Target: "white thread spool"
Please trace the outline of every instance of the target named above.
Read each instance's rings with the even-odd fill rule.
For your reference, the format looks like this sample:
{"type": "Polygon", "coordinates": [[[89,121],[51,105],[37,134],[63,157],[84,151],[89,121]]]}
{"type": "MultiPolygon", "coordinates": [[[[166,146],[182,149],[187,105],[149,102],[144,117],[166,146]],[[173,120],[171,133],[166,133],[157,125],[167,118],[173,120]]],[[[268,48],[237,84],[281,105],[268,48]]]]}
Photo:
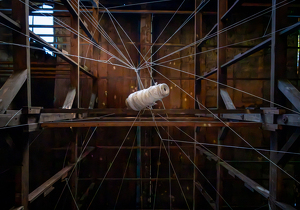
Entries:
{"type": "Polygon", "coordinates": [[[155,104],[155,102],[164,98],[168,96],[170,91],[168,85],[163,83],[164,84],[155,85],[143,90],[138,91],[133,93],[129,95],[125,102],[128,108],[133,109],[131,110],[139,111],[147,107],[147,106],[151,106],[155,104]]]}

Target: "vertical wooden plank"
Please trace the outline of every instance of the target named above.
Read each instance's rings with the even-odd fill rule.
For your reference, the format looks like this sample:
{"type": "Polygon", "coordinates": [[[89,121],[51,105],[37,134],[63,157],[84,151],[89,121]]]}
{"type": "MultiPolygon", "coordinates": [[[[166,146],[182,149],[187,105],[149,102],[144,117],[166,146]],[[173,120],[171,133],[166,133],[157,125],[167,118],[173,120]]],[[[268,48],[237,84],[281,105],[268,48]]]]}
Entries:
{"type": "MultiPolygon", "coordinates": [[[[274,9],[272,11],[272,27],[271,60],[271,68],[270,91],[270,100],[281,104],[285,99],[283,95],[280,91],[277,86],[278,79],[283,79],[286,77],[285,72],[286,72],[287,50],[286,51],[287,40],[285,36],[279,36],[277,31],[282,28],[286,26],[287,20],[287,7],[278,8],[278,4],[284,0],[272,0],[272,5],[274,9]]],[[[282,174],[280,170],[274,165],[270,163],[269,178],[269,190],[270,194],[269,205],[271,209],[281,209],[276,205],[276,201],[281,201],[283,197],[282,192],[282,174]]],[[[275,150],[279,149],[280,139],[280,135],[279,131],[271,132],[270,143],[270,149],[275,150]]],[[[270,154],[270,158],[273,162],[277,159],[275,154],[270,154]]],[[[270,104],[271,108],[275,105],[270,104]]]]}
{"type": "Polygon", "coordinates": [[[27,69],[27,106],[30,107],[31,105],[31,79],[30,74],[31,76],[30,65],[30,49],[29,36],[30,38],[29,31],[29,20],[28,22],[29,9],[28,4],[29,6],[29,0],[25,0],[24,3],[17,0],[12,0],[12,19],[20,24],[21,28],[20,32],[24,34],[22,34],[13,31],[13,39],[15,44],[25,45],[28,47],[21,47],[14,45],[13,49],[14,71],[16,72],[23,71],[27,69]],[[23,35],[25,34],[26,36],[23,35]]]}
{"type": "Polygon", "coordinates": [[[26,80],[27,76],[27,70],[25,69],[26,70],[14,72],[7,80],[0,90],[0,114],[4,114],[11,103],[23,85],[26,80]]]}
{"type": "MultiPolygon", "coordinates": [[[[144,59],[140,55],[140,62],[142,63],[146,62],[143,59],[147,60],[151,57],[152,51],[151,49],[150,51],[152,40],[152,33],[151,35],[152,29],[152,14],[141,14],[140,31],[140,51],[144,58],[144,59]]],[[[143,77],[150,78],[148,83],[147,81],[143,82],[149,84],[149,87],[152,83],[152,81],[150,77],[152,76],[152,69],[150,68],[146,69],[142,69],[140,72],[140,76],[143,77]]],[[[153,60],[151,59],[147,62],[151,62],[153,60]]]]}
{"type": "MultiPolygon", "coordinates": [[[[14,46],[13,53],[14,68],[14,72],[21,72],[27,69],[27,106],[30,107],[31,105],[31,94],[30,65],[29,30],[29,25],[28,18],[29,10],[28,6],[29,4],[29,0],[25,0],[24,3],[17,0],[12,0],[12,18],[20,24],[21,28],[21,34],[13,31],[13,39],[14,43],[29,46],[27,47],[20,47],[14,46]],[[28,35],[24,36],[23,34],[28,35]]],[[[15,193],[15,204],[18,206],[23,206],[24,210],[28,210],[29,179],[29,140],[28,142],[29,133],[23,133],[22,138],[18,141],[18,151],[22,160],[19,166],[16,166],[16,174],[15,178],[16,182],[15,193]]]]}
{"type": "MultiPolygon", "coordinates": [[[[93,79],[92,90],[89,106],[90,109],[94,108],[96,100],[96,98],[98,94],[98,79],[93,79]]],[[[98,77],[98,62],[96,61],[91,61],[91,63],[90,68],[94,75],[94,76],[98,77]]],[[[92,58],[97,60],[99,56],[100,52],[100,51],[96,46],[92,46],[90,54],[91,53],[92,58]]],[[[92,10],[92,14],[93,18],[97,21],[97,24],[99,21],[99,8],[97,7],[93,7],[92,10]]],[[[96,42],[99,43],[100,34],[96,27],[92,27],[92,33],[94,34],[93,37],[96,42]]],[[[96,0],[95,3],[95,5],[99,5],[98,0],[96,0]]],[[[97,25],[98,28],[98,24],[97,25]]]]}
{"type": "MultiPolygon", "coordinates": [[[[70,149],[71,147],[71,152],[70,150],[71,155],[70,162],[76,164],[78,156],[78,142],[79,132],[78,128],[72,128],[74,129],[73,132],[76,135],[72,136],[74,137],[71,142],[70,149]]],[[[76,202],[77,195],[78,181],[77,167],[76,167],[73,172],[72,176],[71,176],[69,184],[70,184],[71,191],[76,202]]],[[[73,199],[72,202],[72,209],[75,210],[77,209],[76,205],[73,199]]]]}
{"type": "Polygon", "coordinates": [[[17,148],[18,148],[17,152],[19,153],[21,158],[22,158],[20,165],[16,166],[15,171],[15,180],[16,184],[15,191],[15,202],[16,206],[23,206],[24,210],[28,210],[28,205],[29,185],[29,133],[23,133],[21,139],[19,139],[17,148]]]}
{"type": "MultiPolygon", "coordinates": [[[[226,33],[219,33],[224,27],[225,29],[225,24],[226,23],[222,22],[221,18],[226,12],[228,8],[228,1],[226,0],[218,0],[217,11],[217,24],[218,22],[217,31],[218,32],[217,39],[217,66],[218,70],[217,79],[218,82],[226,84],[227,82],[227,69],[225,68],[221,68],[221,65],[225,63],[226,61],[226,48],[222,48],[220,47],[226,46],[226,33]]],[[[223,193],[223,170],[220,165],[220,160],[218,160],[217,165],[217,190],[221,196],[223,193]]],[[[218,84],[217,97],[217,104],[218,108],[224,108],[224,104],[221,98],[220,91],[221,86],[219,85],[218,84]]],[[[220,196],[217,193],[216,202],[216,209],[222,209],[223,203],[224,203],[220,196]]],[[[217,155],[221,158],[222,158],[222,148],[218,147],[217,151],[217,155]]],[[[218,144],[222,144],[223,143],[222,139],[218,138],[218,144]]],[[[223,130],[219,130],[220,133],[223,130]]]]}
{"type": "MultiPolygon", "coordinates": [[[[225,29],[225,23],[221,21],[221,17],[226,13],[228,6],[228,0],[218,0],[217,17],[218,24],[217,28],[218,32],[217,39],[217,58],[218,78],[218,82],[226,84],[227,82],[227,69],[225,68],[221,68],[221,67],[226,61],[226,48],[223,48],[223,46],[226,46],[226,32],[220,33],[219,33],[224,27],[225,29]]],[[[220,87],[223,87],[219,85],[218,86],[218,94],[217,92],[218,98],[218,106],[219,108],[224,107],[219,91],[220,87]]]]}
{"type": "MultiPolygon", "coordinates": [[[[194,41],[200,40],[202,38],[202,30],[203,26],[202,22],[203,18],[203,14],[204,13],[200,12],[195,15],[194,30],[195,38],[194,36],[194,41]]],[[[201,80],[195,80],[195,93],[196,99],[198,98],[200,103],[204,105],[205,105],[205,95],[205,89],[206,88],[202,89],[203,81],[201,80]]],[[[197,54],[197,53],[201,52],[201,48],[197,48],[197,43],[194,47],[195,58],[194,59],[194,65],[195,71],[194,69],[194,74],[199,75],[201,75],[200,62],[200,54],[197,54]]],[[[200,3],[200,1],[199,0],[195,0],[195,8],[197,8],[200,3]]],[[[200,109],[203,107],[198,107],[198,104],[195,100],[195,107],[197,107],[200,109]]]]}
{"type": "MultiPolygon", "coordinates": [[[[79,88],[78,79],[79,81],[78,67],[73,65],[71,65],[70,74],[71,88],[75,88],[76,90],[76,95],[75,100],[73,105],[79,108],[79,88]]],[[[70,42],[71,42],[71,46],[70,51],[71,51],[73,55],[78,55],[78,46],[79,48],[78,41],[79,37],[78,37],[77,33],[71,33],[70,42]]],[[[72,28],[76,31],[78,31],[79,24],[78,23],[78,18],[75,17],[71,15],[71,28],[72,28]]],[[[77,1],[79,0],[70,0],[70,3],[75,9],[77,12],[77,1]]],[[[79,58],[77,56],[73,56],[72,60],[73,59],[77,64],[79,62],[79,58]]]]}

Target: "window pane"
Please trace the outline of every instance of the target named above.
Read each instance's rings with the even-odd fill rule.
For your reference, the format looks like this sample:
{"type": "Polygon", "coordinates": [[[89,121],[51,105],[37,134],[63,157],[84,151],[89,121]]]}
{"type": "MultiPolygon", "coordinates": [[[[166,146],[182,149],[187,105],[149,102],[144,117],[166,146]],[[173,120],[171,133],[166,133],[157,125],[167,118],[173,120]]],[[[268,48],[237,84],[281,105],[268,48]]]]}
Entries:
{"type": "Polygon", "coordinates": [[[53,28],[33,28],[33,32],[37,34],[54,34],[54,32],[53,28]]]}
{"type": "Polygon", "coordinates": [[[29,22],[29,25],[32,25],[33,20],[33,16],[29,16],[29,20],[28,18],[29,22]]]}
{"type": "Polygon", "coordinates": [[[40,10],[36,11],[31,12],[33,13],[53,13],[53,11],[49,10],[40,10]]]}
{"type": "Polygon", "coordinates": [[[46,16],[48,17],[42,16],[35,16],[34,21],[33,19],[33,24],[36,25],[53,25],[53,17],[50,17],[46,16]]]}
{"type": "Polygon", "coordinates": [[[44,48],[45,52],[53,56],[54,55],[52,51],[50,51],[46,48],[44,46],[43,50],[44,48]]]}
{"type": "Polygon", "coordinates": [[[54,37],[45,36],[41,36],[41,38],[45,40],[47,42],[54,42],[54,37]]]}
{"type": "Polygon", "coordinates": [[[48,5],[45,4],[39,8],[48,9],[53,9],[53,6],[48,5]]]}

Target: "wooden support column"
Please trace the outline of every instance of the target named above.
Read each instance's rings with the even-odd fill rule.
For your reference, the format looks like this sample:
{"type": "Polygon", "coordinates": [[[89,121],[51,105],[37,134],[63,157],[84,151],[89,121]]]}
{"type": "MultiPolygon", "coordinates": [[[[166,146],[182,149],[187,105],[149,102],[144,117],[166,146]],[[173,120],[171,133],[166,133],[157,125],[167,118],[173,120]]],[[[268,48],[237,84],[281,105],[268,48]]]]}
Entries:
{"type": "MultiPolygon", "coordinates": [[[[12,0],[12,19],[19,23],[21,28],[20,29],[21,34],[13,31],[13,39],[14,43],[24,45],[28,47],[20,47],[14,46],[13,53],[13,60],[14,74],[23,75],[25,76],[18,76],[18,81],[16,86],[19,90],[22,85],[19,83],[24,83],[26,76],[23,74],[26,74],[26,68],[27,70],[27,106],[30,107],[31,105],[31,94],[30,71],[30,65],[29,30],[28,21],[29,7],[28,9],[29,0],[25,0],[24,4],[18,0],[12,0]],[[27,36],[22,35],[26,34],[27,36]]],[[[29,133],[23,133],[21,137],[17,141],[17,151],[21,158],[20,162],[15,171],[16,172],[15,177],[16,184],[15,191],[15,202],[16,206],[23,206],[24,210],[28,209],[29,180],[29,133]]],[[[12,94],[18,90],[10,92],[12,94]]]]}
{"type": "MultiPolygon", "coordinates": [[[[227,82],[227,68],[223,68],[221,67],[226,61],[226,48],[222,48],[220,47],[226,46],[226,32],[220,33],[220,32],[225,26],[225,24],[221,19],[223,16],[227,11],[228,5],[228,1],[226,0],[218,0],[217,9],[217,34],[218,32],[217,39],[217,67],[218,71],[217,80],[218,82],[226,84],[227,82]]],[[[221,168],[220,164],[220,160],[218,160],[217,165],[217,190],[221,196],[223,193],[223,181],[222,183],[223,175],[223,168],[221,168]]],[[[220,110],[220,108],[224,108],[224,104],[220,93],[221,85],[218,85],[217,94],[217,106],[220,110]]],[[[219,195],[217,193],[216,198],[216,209],[222,209],[223,203],[223,201],[219,195]]],[[[223,138],[221,138],[222,134],[222,129],[219,130],[218,144],[223,144],[223,138]]],[[[221,158],[223,157],[222,152],[222,148],[218,146],[217,155],[221,158]]]]}
{"type": "MultiPolygon", "coordinates": [[[[94,108],[98,92],[98,79],[94,78],[96,79],[93,79],[92,90],[89,107],[90,109],[94,108]]],[[[95,4],[92,10],[92,13],[93,17],[97,22],[98,24],[99,19],[99,15],[98,0],[95,1],[92,1],[96,3],[95,4]]],[[[98,77],[98,62],[94,61],[92,61],[91,65],[91,69],[94,76],[98,77]]],[[[100,50],[95,46],[92,46],[92,50],[91,55],[93,56],[92,58],[97,60],[98,59],[100,54],[100,50]]],[[[96,28],[93,30],[94,35],[93,37],[97,44],[98,42],[99,44],[99,38],[100,34],[96,28]]]]}
{"type": "MultiPolygon", "coordinates": [[[[70,76],[71,87],[70,90],[74,89],[75,87],[76,91],[76,94],[75,99],[73,102],[75,107],[79,108],[80,107],[79,100],[79,92],[80,94],[79,87],[79,80],[80,75],[78,67],[79,66],[79,61],[80,59],[76,56],[78,55],[79,51],[79,38],[77,33],[71,33],[70,41],[71,43],[71,48],[70,48],[72,56],[73,55],[77,55],[75,56],[73,56],[73,60],[78,64],[77,66],[73,65],[71,65],[70,76]]],[[[79,33],[78,29],[79,29],[78,19],[79,18],[72,15],[71,16],[71,28],[72,28],[79,33]]],[[[73,7],[77,11],[78,0],[70,0],[70,3],[73,7]]]]}
{"type": "MultiPolygon", "coordinates": [[[[286,70],[286,61],[287,53],[286,49],[287,41],[286,36],[279,36],[278,30],[286,26],[285,23],[287,23],[287,7],[282,7],[278,8],[277,4],[278,4],[284,0],[272,0],[272,4],[273,8],[272,13],[272,20],[271,55],[271,74],[270,87],[271,85],[270,94],[270,100],[276,103],[282,104],[284,98],[277,86],[278,79],[284,79],[286,70]]],[[[272,210],[281,209],[276,205],[276,201],[282,201],[281,188],[282,190],[282,173],[277,167],[270,163],[269,180],[269,188],[270,194],[269,201],[269,205],[272,210]]],[[[280,139],[281,140],[279,131],[275,131],[271,133],[270,144],[270,150],[279,150],[280,139]]],[[[270,153],[270,158],[274,163],[276,160],[276,153],[270,153]]],[[[271,107],[274,107],[274,104],[270,104],[271,107]]]]}
{"type": "MultiPolygon", "coordinates": [[[[147,60],[151,57],[152,53],[151,45],[152,43],[152,14],[141,14],[140,33],[140,44],[141,42],[140,49],[141,53],[144,57],[146,61],[147,60]],[[147,56],[145,56],[147,52],[148,52],[147,56]]],[[[140,76],[143,77],[149,77],[149,73],[150,71],[152,77],[152,70],[150,67],[147,69],[148,68],[140,70],[140,76]]],[[[143,84],[145,87],[146,88],[151,86],[153,81],[150,79],[150,80],[146,81],[148,80],[143,81],[143,84]]],[[[143,58],[141,56],[140,58],[140,62],[143,63],[145,62],[143,58]]],[[[151,59],[147,62],[151,62],[152,61],[151,59]]]]}
{"type": "Polygon", "coordinates": [[[28,205],[29,185],[29,133],[23,133],[21,138],[17,140],[18,143],[17,148],[18,156],[22,157],[21,158],[21,162],[15,168],[15,185],[16,183],[15,192],[15,202],[16,206],[23,206],[24,210],[28,210],[28,205]]]}
{"type": "MultiPolygon", "coordinates": [[[[76,164],[78,157],[78,142],[79,132],[78,128],[73,128],[73,133],[75,134],[75,138],[72,140],[70,148],[71,148],[71,157],[70,162],[75,165],[77,165],[76,164]]],[[[73,172],[72,177],[71,175],[69,183],[70,185],[71,191],[74,197],[76,202],[77,202],[77,196],[78,180],[77,171],[77,167],[76,167],[73,172]]],[[[76,210],[77,208],[75,203],[73,199],[72,201],[72,209],[76,210]]]]}
{"type": "MultiPolygon", "coordinates": [[[[110,65],[106,63],[102,63],[98,62],[98,68],[97,75],[99,79],[98,82],[98,108],[106,108],[108,103],[108,78],[108,65],[110,65]]],[[[109,51],[109,45],[107,41],[104,36],[100,34],[99,36],[99,40],[101,44],[102,48],[103,48],[108,51],[109,51]]],[[[107,60],[111,57],[103,51],[100,51],[98,56],[99,60],[107,60]]],[[[110,24],[110,21],[107,21],[106,18],[103,18],[100,23],[103,27],[107,25],[105,24],[110,24]]],[[[105,13],[104,16],[106,15],[105,13]]]]}
{"type": "MultiPolygon", "coordinates": [[[[200,11],[198,14],[197,12],[195,16],[194,27],[194,40],[195,42],[203,38],[202,32],[203,24],[202,25],[203,17],[203,13],[200,11]]],[[[206,82],[205,80],[197,80],[197,78],[194,79],[196,79],[195,84],[195,94],[201,104],[205,105],[206,92],[205,88],[206,82]]],[[[197,55],[197,53],[201,52],[201,47],[198,48],[198,44],[197,43],[194,47],[194,53],[196,54],[194,60],[194,73],[197,75],[201,75],[200,62],[200,54],[197,55]]],[[[195,8],[197,8],[201,2],[200,0],[195,0],[195,8]]],[[[198,104],[195,100],[195,105],[197,108],[198,104]]],[[[203,107],[198,107],[199,109],[203,109],[203,107]]]]}
{"type": "MultiPolygon", "coordinates": [[[[199,101],[194,103],[194,108],[198,107],[198,109],[205,109],[197,102],[199,102],[205,106],[206,92],[206,81],[204,80],[198,80],[195,76],[194,93],[194,97],[199,101]]],[[[195,42],[200,39],[203,38],[202,32],[203,28],[203,14],[201,10],[200,12],[199,12],[195,14],[194,29],[194,40],[195,42]]],[[[194,54],[195,52],[194,61],[194,74],[197,75],[201,75],[201,71],[200,67],[201,65],[200,58],[200,54],[196,54],[202,51],[201,50],[200,46],[198,49],[198,45],[197,43],[194,47],[194,54]]],[[[195,210],[196,208],[196,187],[197,173],[196,168],[194,165],[193,171],[194,175],[193,176],[193,205],[192,209],[195,210]]],[[[198,163],[198,159],[196,147],[196,141],[194,145],[194,161],[196,167],[198,163]]],[[[201,4],[201,0],[195,0],[195,9],[201,4]]],[[[195,125],[194,130],[194,139],[197,139],[197,128],[195,125]]],[[[201,187],[200,183],[199,184],[201,187]]]]}
{"type": "MultiPolygon", "coordinates": [[[[218,82],[226,84],[227,82],[227,68],[222,68],[222,64],[226,63],[226,48],[221,48],[226,45],[226,32],[219,33],[224,27],[225,29],[225,23],[221,20],[222,16],[226,13],[228,6],[228,1],[226,0],[218,0],[217,17],[217,24],[218,22],[217,29],[217,56],[217,60],[218,76],[217,78],[218,82]]],[[[220,91],[221,85],[218,85],[218,94],[217,92],[218,98],[218,108],[224,108],[224,103],[223,103],[220,95],[220,91]]]]}
{"type": "Polygon", "coordinates": [[[29,24],[28,20],[29,10],[28,4],[29,6],[29,0],[25,0],[24,3],[19,1],[20,0],[12,0],[12,19],[18,23],[19,23],[20,27],[20,32],[24,34],[13,31],[13,40],[15,44],[25,45],[28,47],[22,47],[14,46],[13,49],[13,62],[14,72],[21,72],[27,69],[27,106],[30,107],[31,105],[31,82],[30,73],[31,75],[30,66],[30,48],[29,39],[30,35],[29,30],[29,24]],[[26,36],[22,35],[25,34],[26,36]]]}

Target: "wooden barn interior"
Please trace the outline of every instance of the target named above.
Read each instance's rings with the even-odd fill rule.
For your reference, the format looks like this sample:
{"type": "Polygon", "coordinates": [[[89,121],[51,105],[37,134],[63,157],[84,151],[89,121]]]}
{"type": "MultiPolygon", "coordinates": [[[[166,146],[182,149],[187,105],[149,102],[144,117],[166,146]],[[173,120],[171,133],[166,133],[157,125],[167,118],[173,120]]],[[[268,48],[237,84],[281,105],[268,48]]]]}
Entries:
{"type": "Polygon", "coordinates": [[[161,210],[252,209],[300,209],[300,91],[299,61],[300,57],[300,1],[295,0],[62,0],[0,0],[0,210],[40,210],[157,209],[161,210]],[[169,95],[161,99],[157,99],[134,111],[125,101],[129,96],[150,90],[161,84],[169,85],[169,95]]]}

